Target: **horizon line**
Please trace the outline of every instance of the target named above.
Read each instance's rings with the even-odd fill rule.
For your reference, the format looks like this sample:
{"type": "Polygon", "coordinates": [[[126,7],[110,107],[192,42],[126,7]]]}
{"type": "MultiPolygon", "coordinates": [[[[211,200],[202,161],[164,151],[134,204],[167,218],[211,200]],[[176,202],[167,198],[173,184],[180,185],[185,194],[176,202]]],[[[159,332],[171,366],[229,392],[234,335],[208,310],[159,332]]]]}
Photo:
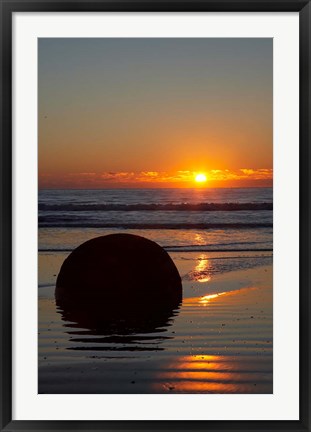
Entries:
{"type": "Polygon", "coordinates": [[[207,189],[205,190],[212,189],[273,189],[273,185],[271,186],[246,186],[240,187],[236,186],[228,187],[221,187],[217,186],[211,187],[200,187],[196,186],[192,187],[106,187],[88,188],[62,187],[38,187],[38,191],[45,190],[129,190],[133,189],[137,190],[168,189],[191,189],[202,190],[207,189]]]}

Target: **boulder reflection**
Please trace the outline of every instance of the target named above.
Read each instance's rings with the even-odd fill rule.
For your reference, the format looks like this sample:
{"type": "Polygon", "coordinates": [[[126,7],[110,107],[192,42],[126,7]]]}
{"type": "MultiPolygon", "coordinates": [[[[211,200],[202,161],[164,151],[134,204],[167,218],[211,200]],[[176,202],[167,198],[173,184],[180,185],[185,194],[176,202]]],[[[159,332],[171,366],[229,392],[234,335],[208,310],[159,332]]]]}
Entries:
{"type": "Polygon", "coordinates": [[[79,307],[63,303],[58,300],[56,303],[57,307],[65,326],[69,328],[75,328],[83,330],[89,330],[88,334],[100,334],[107,335],[116,334],[128,335],[134,333],[151,333],[157,331],[159,332],[164,331],[163,328],[168,327],[172,324],[174,318],[179,312],[179,305],[175,308],[159,309],[155,307],[151,307],[147,310],[131,306],[110,304],[109,306],[97,305],[79,307]]]}
{"type": "Polygon", "coordinates": [[[120,306],[116,307],[111,306],[108,311],[102,307],[80,309],[65,307],[58,302],[58,312],[60,314],[69,335],[71,344],[68,350],[104,352],[145,351],[160,351],[164,349],[161,345],[162,341],[172,339],[172,335],[167,333],[169,327],[173,324],[174,318],[179,312],[179,307],[173,310],[167,310],[163,311],[155,310],[143,311],[133,310],[129,311],[120,306]]]}

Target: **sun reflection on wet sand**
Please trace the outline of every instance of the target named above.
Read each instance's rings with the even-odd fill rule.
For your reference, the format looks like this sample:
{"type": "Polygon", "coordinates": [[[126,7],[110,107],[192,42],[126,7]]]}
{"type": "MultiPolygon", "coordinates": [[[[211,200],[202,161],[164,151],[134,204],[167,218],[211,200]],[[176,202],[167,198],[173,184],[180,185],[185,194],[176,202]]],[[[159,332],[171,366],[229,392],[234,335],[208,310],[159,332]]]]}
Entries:
{"type": "Polygon", "coordinates": [[[222,292],[220,293],[207,295],[202,297],[199,299],[199,303],[200,303],[205,306],[212,300],[218,298],[219,296],[226,295],[230,294],[230,292],[222,292]]]}
{"type": "Polygon", "coordinates": [[[166,371],[161,373],[157,386],[161,384],[164,388],[173,389],[178,392],[209,393],[232,393],[237,392],[238,387],[241,387],[241,381],[247,380],[247,374],[240,374],[239,371],[233,371],[238,365],[231,364],[228,358],[224,356],[210,355],[191,355],[182,357],[175,363],[169,365],[166,371]],[[169,384],[164,380],[170,380],[169,384]]]}
{"type": "MultiPolygon", "coordinates": [[[[200,297],[197,299],[194,298],[190,301],[198,302],[200,305],[205,306],[209,304],[214,301],[216,301],[221,297],[233,296],[239,294],[244,294],[248,292],[253,291],[257,289],[256,287],[246,287],[248,288],[243,288],[235,290],[222,292],[218,293],[210,294],[200,297]]],[[[237,301],[239,301],[241,297],[238,297],[237,301]]]]}
{"type": "Polygon", "coordinates": [[[209,261],[206,255],[205,254],[201,254],[198,258],[198,263],[193,271],[192,275],[195,281],[196,281],[201,283],[210,281],[211,277],[209,273],[209,270],[211,266],[209,261]]]}

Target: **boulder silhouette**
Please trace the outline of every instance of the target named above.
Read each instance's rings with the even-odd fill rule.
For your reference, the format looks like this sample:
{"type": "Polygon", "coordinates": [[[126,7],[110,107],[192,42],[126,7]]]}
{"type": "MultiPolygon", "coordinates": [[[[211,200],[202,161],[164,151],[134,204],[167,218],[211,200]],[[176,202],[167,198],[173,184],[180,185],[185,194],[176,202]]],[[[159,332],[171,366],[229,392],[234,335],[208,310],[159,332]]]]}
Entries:
{"type": "Polygon", "coordinates": [[[143,237],[129,234],[112,234],[92,239],[77,247],[64,261],[57,278],[55,294],[56,302],[62,311],[63,317],[83,322],[84,326],[91,327],[105,326],[112,320],[116,322],[125,321],[126,325],[134,322],[145,323],[149,320],[153,321],[156,316],[163,317],[165,322],[182,301],[182,288],[181,279],[177,269],[171,258],[163,248],[156,243],[143,237]]]}

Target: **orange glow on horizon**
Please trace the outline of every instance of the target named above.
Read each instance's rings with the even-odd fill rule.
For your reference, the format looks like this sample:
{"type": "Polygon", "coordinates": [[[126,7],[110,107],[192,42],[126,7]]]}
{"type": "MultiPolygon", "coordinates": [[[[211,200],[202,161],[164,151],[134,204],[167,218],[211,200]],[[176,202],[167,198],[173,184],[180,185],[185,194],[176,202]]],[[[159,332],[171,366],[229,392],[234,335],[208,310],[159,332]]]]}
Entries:
{"type": "Polygon", "coordinates": [[[205,184],[208,180],[208,187],[272,187],[273,174],[273,170],[269,168],[254,169],[250,168],[242,168],[238,170],[220,169],[213,169],[203,173],[199,173],[189,170],[180,170],[172,172],[158,171],[139,171],[97,172],[93,171],[87,172],[71,172],[67,173],[59,172],[53,172],[39,173],[39,188],[69,188],[94,189],[119,188],[192,188],[195,180],[197,186],[205,184]]]}

